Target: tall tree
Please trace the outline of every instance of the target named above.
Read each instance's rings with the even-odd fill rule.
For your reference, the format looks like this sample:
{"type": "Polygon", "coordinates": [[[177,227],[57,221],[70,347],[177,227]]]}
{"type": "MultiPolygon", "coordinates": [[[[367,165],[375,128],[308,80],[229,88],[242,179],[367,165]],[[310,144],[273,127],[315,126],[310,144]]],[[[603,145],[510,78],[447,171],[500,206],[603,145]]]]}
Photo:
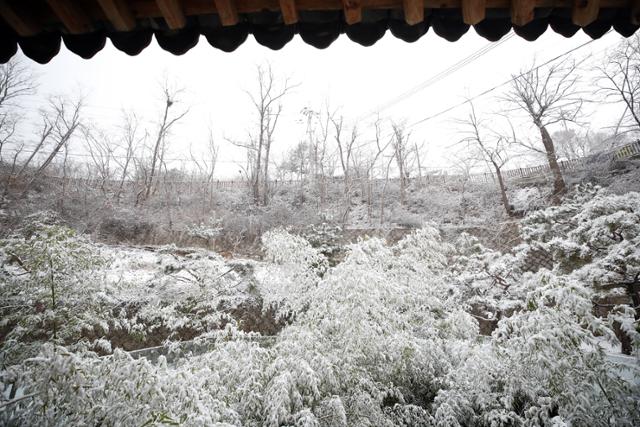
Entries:
{"type": "Polygon", "coordinates": [[[236,141],[228,139],[229,143],[247,149],[248,168],[246,174],[250,184],[253,200],[256,205],[268,205],[269,195],[269,168],[270,156],[278,121],[283,110],[282,99],[292,91],[297,85],[291,83],[288,78],[280,79],[275,76],[271,67],[268,63],[266,66],[262,65],[257,67],[257,73],[258,89],[256,93],[246,92],[257,114],[256,129],[248,131],[248,141],[236,141]]]}
{"type": "Polygon", "coordinates": [[[555,200],[559,200],[560,196],[566,192],[566,185],[558,162],[554,142],[549,132],[549,127],[555,124],[570,121],[576,121],[581,111],[583,100],[577,88],[579,78],[576,61],[565,60],[554,64],[544,69],[540,67],[534,67],[513,77],[511,86],[507,93],[507,100],[526,113],[540,133],[542,149],[530,143],[525,147],[545,154],[554,179],[553,187],[555,200]]]}
{"type": "Polygon", "coordinates": [[[469,102],[470,106],[470,111],[468,117],[461,122],[466,128],[466,135],[462,141],[467,143],[470,153],[477,153],[477,159],[487,163],[492,168],[496,175],[501,199],[504,208],[507,215],[512,216],[513,212],[508,199],[506,185],[502,173],[502,169],[509,160],[509,155],[507,148],[510,141],[505,137],[487,129],[485,124],[477,115],[473,103],[469,102]]]}
{"type": "Polygon", "coordinates": [[[165,140],[171,128],[188,113],[188,109],[180,112],[174,115],[170,115],[170,110],[176,103],[180,91],[170,88],[168,83],[165,83],[162,89],[163,111],[156,135],[155,141],[152,150],[152,154],[149,172],[145,184],[143,201],[148,199],[151,193],[154,183],[155,176],[162,163],[162,157],[164,153],[164,146],[165,140]]]}
{"type": "Polygon", "coordinates": [[[392,142],[392,146],[398,170],[400,183],[400,203],[405,205],[406,199],[406,189],[408,185],[409,175],[409,160],[412,153],[412,148],[410,144],[410,133],[406,132],[404,123],[392,123],[393,137],[392,142]]]}
{"type": "Polygon", "coordinates": [[[135,154],[140,144],[147,135],[140,136],[138,128],[138,120],[135,114],[123,112],[123,124],[121,130],[122,134],[121,139],[121,147],[123,151],[123,155],[114,157],[114,160],[120,168],[120,175],[118,185],[115,196],[116,201],[119,203],[124,191],[124,186],[125,182],[129,176],[132,167],[136,160],[135,154]]]}
{"type": "Polygon", "coordinates": [[[353,126],[349,132],[346,128],[343,116],[336,117],[334,114],[331,118],[334,130],[334,136],[337,148],[339,162],[342,170],[343,178],[343,190],[345,209],[342,219],[343,223],[346,223],[351,209],[352,181],[352,158],[354,154],[355,146],[358,136],[357,126],[353,126]]]}

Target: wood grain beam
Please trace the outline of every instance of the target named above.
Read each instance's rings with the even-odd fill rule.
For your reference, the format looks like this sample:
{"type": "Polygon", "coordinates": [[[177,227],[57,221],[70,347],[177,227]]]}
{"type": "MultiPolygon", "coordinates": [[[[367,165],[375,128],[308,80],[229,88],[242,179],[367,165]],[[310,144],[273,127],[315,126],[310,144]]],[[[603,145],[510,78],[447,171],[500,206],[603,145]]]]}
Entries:
{"type": "Polygon", "coordinates": [[[132,11],[128,3],[124,0],[98,0],[99,5],[116,30],[121,31],[132,31],[136,26],[136,21],[132,11]]]}
{"type": "Polygon", "coordinates": [[[630,8],[631,16],[631,21],[633,25],[640,25],[640,0],[631,0],[630,8]]]}
{"type": "Polygon", "coordinates": [[[462,0],[462,8],[463,22],[469,25],[474,25],[484,20],[486,16],[486,12],[487,0],[462,0]]]}
{"type": "Polygon", "coordinates": [[[183,28],[186,26],[186,17],[183,11],[182,6],[179,0],[156,0],[156,4],[157,4],[165,21],[170,29],[175,30],[183,28]]]}
{"type": "Polygon", "coordinates": [[[299,19],[298,12],[296,8],[296,0],[279,0],[280,7],[284,23],[287,25],[291,25],[297,23],[299,19]]]}
{"type": "MultiPolygon", "coordinates": [[[[234,0],[238,14],[254,13],[266,10],[277,12],[281,10],[279,0],[234,0]]],[[[297,11],[315,11],[344,10],[343,0],[295,0],[297,11]]],[[[203,14],[216,14],[217,10],[214,2],[210,0],[182,0],[183,10],[187,16],[203,14]]],[[[147,17],[162,17],[161,13],[154,1],[144,0],[131,0],[135,16],[139,19],[147,17]]],[[[380,10],[399,9],[403,8],[403,0],[360,0],[362,9],[380,10]]],[[[424,0],[424,9],[452,9],[461,8],[462,0],[424,0]]],[[[536,8],[573,8],[573,0],[535,0],[536,8]]],[[[600,8],[629,8],[629,0],[600,0],[600,8]]],[[[511,5],[511,0],[486,0],[486,9],[509,9],[511,5]]]]}
{"type": "Polygon", "coordinates": [[[14,8],[10,3],[5,0],[0,0],[0,17],[20,36],[27,37],[35,35],[41,32],[42,28],[32,19],[30,15],[16,10],[14,8]]]}
{"type": "Polygon", "coordinates": [[[584,27],[593,22],[597,19],[599,13],[600,5],[600,0],[575,0],[574,5],[572,11],[572,19],[573,23],[579,26],[584,27]]]}
{"type": "Polygon", "coordinates": [[[512,24],[519,26],[523,26],[531,22],[534,18],[534,9],[536,6],[536,0],[511,0],[511,18],[512,24]]]}
{"type": "Polygon", "coordinates": [[[405,21],[408,25],[415,25],[424,21],[424,0],[403,0],[403,6],[405,21]]]}
{"type": "Polygon", "coordinates": [[[68,31],[72,34],[80,34],[92,31],[91,21],[87,14],[79,7],[80,2],[75,2],[68,0],[47,0],[48,4],[55,14],[60,20],[68,31]]]}
{"type": "Polygon", "coordinates": [[[361,22],[362,18],[362,5],[361,0],[342,0],[345,22],[349,25],[355,24],[361,22]]]}
{"type": "Polygon", "coordinates": [[[234,0],[215,0],[215,4],[220,21],[223,26],[229,26],[236,25],[239,21],[239,17],[236,5],[234,0]]]}

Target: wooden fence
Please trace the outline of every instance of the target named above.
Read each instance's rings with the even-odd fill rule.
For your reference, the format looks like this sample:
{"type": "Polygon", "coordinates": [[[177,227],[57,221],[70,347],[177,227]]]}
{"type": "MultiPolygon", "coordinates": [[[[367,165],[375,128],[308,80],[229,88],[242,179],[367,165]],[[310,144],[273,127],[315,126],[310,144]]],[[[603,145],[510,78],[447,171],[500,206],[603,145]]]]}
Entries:
{"type": "MultiPolygon", "coordinates": [[[[615,160],[622,160],[634,157],[640,156],[640,141],[636,141],[606,152],[602,152],[581,158],[559,161],[561,171],[572,171],[583,170],[594,164],[615,160]]],[[[496,175],[491,172],[465,175],[459,174],[449,174],[445,169],[435,173],[431,173],[418,177],[413,177],[408,179],[411,184],[421,185],[436,184],[459,184],[463,182],[467,182],[480,184],[496,182],[496,175]]],[[[172,180],[158,179],[159,183],[174,185],[184,189],[188,193],[193,193],[204,187],[219,190],[247,189],[249,183],[245,180],[215,180],[208,182],[193,180],[172,180]]],[[[543,164],[522,168],[510,169],[503,171],[503,177],[509,181],[517,181],[546,176],[550,174],[549,164],[543,164]]],[[[112,189],[117,187],[120,183],[113,181],[104,182],[95,178],[69,177],[45,176],[50,181],[70,181],[91,188],[107,187],[112,189]]],[[[270,187],[276,189],[298,187],[302,184],[299,180],[274,180],[270,182],[270,187]]],[[[327,188],[338,187],[344,185],[341,177],[325,178],[327,188]]],[[[366,178],[353,177],[350,182],[353,188],[365,187],[367,183],[366,178]]],[[[373,185],[377,192],[384,185],[385,179],[373,179],[373,185]]],[[[393,186],[399,185],[400,178],[392,178],[387,181],[393,186]]],[[[126,182],[123,187],[129,187],[136,184],[132,182],[126,182]]]]}

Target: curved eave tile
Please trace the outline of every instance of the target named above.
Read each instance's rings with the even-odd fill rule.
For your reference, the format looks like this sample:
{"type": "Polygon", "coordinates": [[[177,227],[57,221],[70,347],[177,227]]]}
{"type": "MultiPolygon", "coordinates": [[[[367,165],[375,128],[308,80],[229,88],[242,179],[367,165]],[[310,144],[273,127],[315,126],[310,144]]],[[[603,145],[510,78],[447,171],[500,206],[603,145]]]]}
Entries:
{"type": "Polygon", "coordinates": [[[103,49],[106,43],[106,34],[102,31],[95,31],[97,32],[74,35],[68,34],[62,36],[63,41],[68,50],[85,59],[90,59],[98,52],[103,49]]]}
{"type": "Polygon", "coordinates": [[[61,37],[58,32],[47,32],[28,37],[21,37],[18,39],[18,43],[24,55],[40,64],[46,64],[60,52],[61,37]]]}

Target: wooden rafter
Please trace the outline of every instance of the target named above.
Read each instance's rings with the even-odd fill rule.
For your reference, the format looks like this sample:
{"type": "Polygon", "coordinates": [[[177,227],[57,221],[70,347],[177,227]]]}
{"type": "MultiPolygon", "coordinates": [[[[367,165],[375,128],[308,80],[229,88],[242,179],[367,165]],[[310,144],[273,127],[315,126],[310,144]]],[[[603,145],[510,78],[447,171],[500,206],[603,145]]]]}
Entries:
{"type": "Polygon", "coordinates": [[[523,26],[531,22],[534,18],[534,11],[536,4],[536,0],[511,0],[511,18],[512,24],[519,26],[523,26]]]}
{"type": "Polygon", "coordinates": [[[640,25],[640,0],[631,0],[631,21],[633,25],[640,25]]]}
{"type": "Polygon", "coordinates": [[[575,0],[572,12],[572,19],[573,23],[579,26],[583,27],[593,22],[597,19],[599,13],[600,5],[600,0],[575,0]]]}
{"type": "Polygon", "coordinates": [[[47,0],[48,4],[55,14],[60,20],[68,31],[72,34],[80,34],[92,31],[91,20],[83,10],[79,7],[79,3],[69,0],[47,0]]]}
{"type": "Polygon", "coordinates": [[[424,0],[403,0],[403,5],[405,20],[408,25],[415,25],[424,21],[424,0]]]}
{"type": "Polygon", "coordinates": [[[5,0],[0,0],[0,16],[19,36],[27,37],[35,35],[41,31],[41,27],[27,14],[22,14],[15,10],[12,5],[5,0]]]}
{"type": "Polygon", "coordinates": [[[361,22],[362,18],[362,5],[361,0],[342,0],[345,22],[349,25],[355,24],[361,22]]]}
{"type": "MultiPolygon", "coordinates": [[[[281,8],[279,0],[233,0],[238,14],[258,13],[265,10],[279,12],[281,8]]],[[[295,0],[297,12],[306,11],[325,11],[344,10],[343,0],[295,0]]],[[[210,14],[216,14],[218,9],[214,0],[181,0],[182,10],[186,16],[192,16],[210,14]]],[[[137,19],[152,18],[158,18],[163,16],[156,2],[152,0],[124,0],[130,5],[134,15],[137,19]]],[[[404,0],[359,0],[362,10],[402,10],[404,0]]],[[[460,9],[462,5],[462,0],[424,0],[424,9],[460,9]]],[[[534,0],[536,8],[573,8],[573,0],[534,0]]],[[[630,0],[600,0],[600,8],[628,8],[630,0]]],[[[486,0],[486,9],[509,9],[511,5],[511,0],[486,0]]],[[[104,12],[99,8],[93,8],[87,7],[87,11],[95,21],[104,18],[104,12]]],[[[84,0],[89,6],[94,0],[84,0]]]]}
{"type": "Polygon", "coordinates": [[[174,30],[183,28],[186,24],[186,17],[183,10],[181,5],[180,0],[155,0],[169,28],[174,30]]]}
{"type": "Polygon", "coordinates": [[[124,0],[97,0],[103,11],[116,30],[121,31],[132,31],[136,26],[136,21],[132,11],[128,3],[124,0]]]}
{"type": "Polygon", "coordinates": [[[298,22],[299,18],[298,12],[296,8],[296,0],[279,0],[280,7],[284,23],[288,25],[294,24],[298,22]]]}
{"type": "Polygon", "coordinates": [[[236,25],[239,21],[239,17],[236,5],[235,0],[215,0],[216,9],[219,16],[220,21],[223,26],[229,26],[236,25]]]}
{"type": "Polygon", "coordinates": [[[469,25],[474,25],[484,20],[486,15],[487,0],[462,0],[462,8],[463,22],[469,25]]]}

